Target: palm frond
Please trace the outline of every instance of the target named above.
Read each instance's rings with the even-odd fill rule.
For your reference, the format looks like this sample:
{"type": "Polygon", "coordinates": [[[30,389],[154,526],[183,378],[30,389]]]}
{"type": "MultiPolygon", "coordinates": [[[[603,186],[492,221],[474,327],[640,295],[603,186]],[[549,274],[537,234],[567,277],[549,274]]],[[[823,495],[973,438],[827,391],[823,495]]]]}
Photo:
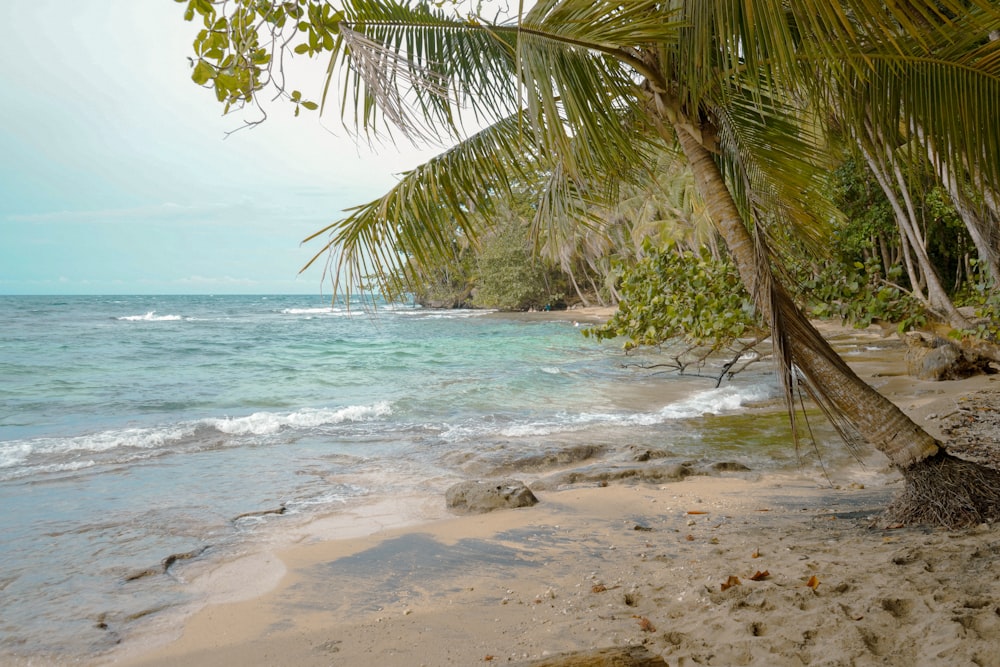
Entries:
{"type": "Polygon", "coordinates": [[[349,291],[372,277],[381,285],[391,287],[386,293],[398,293],[403,285],[398,284],[408,257],[427,267],[449,256],[453,242],[458,235],[475,241],[481,230],[483,216],[493,209],[496,203],[510,197],[515,181],[534,179],[536,147],[531,142],[532,135],[522,132],[523,114],[515,114],[483,130],[402,176],[398,184],[380,198],[347,210],[348,216],[310,235],[304,243],[327,234],[327,242],[304,267],[303,271],[324,255],[329,255],[335,284],[349,291]]]}
{"type": "Polygon", "coordinates": [[[478,121],[490,123],[516,112],[515,48],[517,29],[457,18],[421,2],[413,6],[394,0],[355,0],[345,4],[339,39],[333,52],[327,74],[327,88],[339,72],[342,93],[341,114],[352,119],[353,126],[372,135],[395,128],[411,139],[425,141],[460,137],[460,109],[468,108],[478,121]]]}

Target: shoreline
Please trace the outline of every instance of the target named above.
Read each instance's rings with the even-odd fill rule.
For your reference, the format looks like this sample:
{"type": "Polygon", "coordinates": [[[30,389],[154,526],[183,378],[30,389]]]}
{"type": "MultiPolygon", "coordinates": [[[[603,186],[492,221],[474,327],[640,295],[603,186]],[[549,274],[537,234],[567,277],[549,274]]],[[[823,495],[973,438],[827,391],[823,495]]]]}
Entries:
{"type": "MultiPolygon", "coordinates": [[[[643,644],[672,664],[867,664],[1000,664],[995,649],[1000,634],[1000,529],[988,525],[954,533],[918,528],[878,532],[867,525],[898,488],[898,475],[859,466],[837,472],[838,489],[822,485],[808,475],[783,472],[728,473],[667,483],[616,483],[606,487],[591,484],[538,492],[541,503],[531,508],[460,517],[446,515],[442,499],[422,499],[425,505],[402,521],[399,501],[387,497],[363,525],[338,515],[317,519],[255,559],[204,567],[194,585],[216,586],[212,602],[177,625],[175,620],[150,628],[95,664],[147,666],[241,664],[250,665],[459,665],[521,662],[565,651],[643,644]],[[720,589],[731,575],[741,584],[720,589]]],[[[824,332],[858,372],[937,437],[946,426],[948,413],[968,395],[999,391],[994,375],[949,382],[922,382],[899,373],[900,348],[874,327],[861,331],[829,325],[824,332]]],[[[533,319],[584,320],[567,310],[555,319],[548,313],[495,314],[533,319]]]]}

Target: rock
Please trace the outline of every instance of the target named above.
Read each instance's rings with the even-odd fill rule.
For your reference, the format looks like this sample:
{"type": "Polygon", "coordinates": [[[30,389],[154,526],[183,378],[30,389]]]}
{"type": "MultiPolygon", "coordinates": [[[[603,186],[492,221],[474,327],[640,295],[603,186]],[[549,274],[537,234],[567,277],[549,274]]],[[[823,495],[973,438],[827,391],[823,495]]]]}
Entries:
{"type": "Polygon", "coordinates": [[[500,476],[517,472],[531,472],[561,467],[595,458],[604,453],[605,448],[598,445],[586,444],[563,447],[554,447],[545,449],[529,455],[518,455],[495,463],[491,468],[487,468],[484,474],[500,476]]]}
{"type": "Polygon", "coordinates": [[[683,463],[679,464],[671,463],[641,466],[609,464],[605,463],[558,473],[533,483],[534,488],[542,490],[556,489],[563,486],[578,484],[589,484],[598,483],[604,485],[612,481],[631,480],[655,483],[669,481],[678,481],[695,473],[690,465],[683,463]]]}
{"type": "Polygon", "coordinates": [[[447,490],[445,496],[447,507],[455,512],[472,514],[489,512],[500,509],[526,507],[536,505],[539,500],[523,482],[516,480],[488,480],[486,481],[467,481],[454,485],[447,490]]]}
{"type": "Polygon", "coordinates": [[[632,460],[639,462],[644,462],[656,459],[665,458],[671,456],[671,453],[664,450],[643,447],[635,445],[630,445],[629,448],[632,460]]]}
{"type": "Polygon", "coordinates": [[[911,334],[905,337],[908,348],[906,355],[908,374],[923,380],[939,381],[961,379],[994,372],[990,365],[990,360],[970,351],[965,351],[953,342],[938,337],[928,340],[918,334],[911,334]]]}
{"type": "Polygon", "coordinates": [[[712,464],[710,467],[712,471],[719,472],[746,472],[751,470],[749,467],[741,463],[734,461],[721,461],[712,464]]]}

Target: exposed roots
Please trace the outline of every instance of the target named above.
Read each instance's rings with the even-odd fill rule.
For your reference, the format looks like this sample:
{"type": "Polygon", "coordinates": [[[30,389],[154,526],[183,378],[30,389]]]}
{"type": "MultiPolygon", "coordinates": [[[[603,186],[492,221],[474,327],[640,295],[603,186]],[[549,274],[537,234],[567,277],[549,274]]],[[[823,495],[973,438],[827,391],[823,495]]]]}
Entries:
{"type": "Polygon", "coordinates": [[[1000,520],[1000,471],[952,456],[942,451],[903,470],[905,485],[903,492],[892,502],[879,521],[880,525],[934,524],[951,528],[957,528],[1000,520]]]}

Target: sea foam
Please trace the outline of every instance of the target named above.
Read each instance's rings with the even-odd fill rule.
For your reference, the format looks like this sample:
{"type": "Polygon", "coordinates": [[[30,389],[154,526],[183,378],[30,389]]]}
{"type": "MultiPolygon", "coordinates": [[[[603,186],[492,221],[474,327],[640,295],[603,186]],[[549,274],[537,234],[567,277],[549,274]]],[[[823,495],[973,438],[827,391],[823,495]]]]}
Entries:
{"type": "Polygon", "coordinates": [[[143,315],[134,315],[117,317],[116,319],[120,321],[179,321],[185,318],[178,315],[156,315],[156,310],[150,311],[143,315]]]}
{"type": "Polygon", "coordinates": [[[268,412],[259,412],[243,417],[205,420],[205,423],[224,433],[231,435],[268,435],[276,433],[285,428],[309,428],[342,423],[362,421],[392,414],[390,403],[380,402],[369,406],[350,406],[333,409],[304,409],[284,414],[268,412]]]}

